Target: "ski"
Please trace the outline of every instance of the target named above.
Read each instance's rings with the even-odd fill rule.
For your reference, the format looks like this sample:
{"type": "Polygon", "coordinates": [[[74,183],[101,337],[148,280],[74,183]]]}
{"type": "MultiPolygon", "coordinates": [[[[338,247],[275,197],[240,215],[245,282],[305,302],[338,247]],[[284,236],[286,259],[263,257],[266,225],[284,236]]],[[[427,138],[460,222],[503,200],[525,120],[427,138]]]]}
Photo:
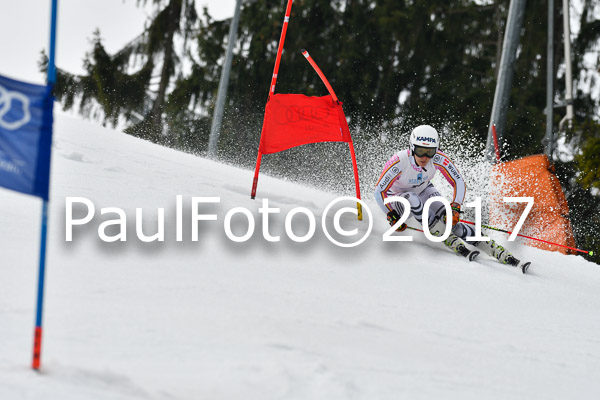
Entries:
{"type": "MultiPolygon", "coordinates": [[[[521,270],[523,274],[526,274],[531,264],[532,263],[528,261],[524,262],[516,258],[509,253],[509,254],[504,261],[493,256],[491,256],[493,259],[502,264],[508,265],[510,266],[517,267],[521,270]]],[[[476,251],[475,251],[478,255],[480,253],[476,251]]]]}
{"type": "MultiPolygon", "coordinates": [[[[488,242],[484,242],[484,247],[481,249],[500,263],[512,266],[517,267],[525,274],[530,266],[532,262],[523,262],[515,257],[502,246],[492,240],[488,242]]],[[[447,247],[453,250],[458,254],[466,258],[471,261],[475,260],[480,253],[478,250],[470,250],[460,238],[453,234],[452,234],[443,242],[447,247]]]]}
{"type": "MultiPolygon", "coordinates": [[[[479,242],[484,244],[481,248],[481,250],[500,263],[517,267],[525,274],[528,270],[531,264],[529,261],[523,262],[515,257],[502,246],[498,244],[495,241],[491,240],[488,242],[479,242]]],[[[454,234],[450,234],[450,236],[443,242],[447,247],[470,261],[474,261],[480,254],[480,251],[476,250],[470,250],[467,246],[465,242],[454,234]]],[[[439,236],[441,231],[438,229],[431,232],[435,236],[439,236]]],[[[414,230],[424,232],[421,230],[410,226],[407,228],[414,230]]]]}
{"type": "Polygon", "coordinates": [[[515,257],[515,256],[506,250],[502,245],[498,244],[493,240],[490,240],[485,242],[479,242],[476,247],[479,248],[491,257],[495,259],[500,263],[520,268],[520,269],[524,275],[530,266],[532,262],[523,262],[515,257]]]}

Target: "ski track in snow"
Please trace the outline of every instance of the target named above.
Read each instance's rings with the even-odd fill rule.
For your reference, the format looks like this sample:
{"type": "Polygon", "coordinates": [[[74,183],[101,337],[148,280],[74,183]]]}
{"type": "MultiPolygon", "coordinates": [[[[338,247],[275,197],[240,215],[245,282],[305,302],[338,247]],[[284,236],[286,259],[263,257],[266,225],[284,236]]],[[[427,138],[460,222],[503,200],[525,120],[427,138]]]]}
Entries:
{"type": "MultiPolygon", "coordinates": [[[[36,374],[30,368],[36,295],[40,200],[0,189],[2,261],[0,271],[0,399],[401,399],[533,399],[600,399],[600,268],[579,257],[552,253],[507,242],[506,236],[493,236],[518,255],[533,262],[528,275],[483,256],[470,263],[413,231],[414,243],[384,243],[380,236],[389,228],[374,202],[367,202],[375,218],[373,233],[357,248],[342,249],[328,242],[320,226],[324,208],[337,195],[260,175],[256,201],[249,198],[253,173],[168,149],[58,113],[56,118],[52,171],[42,371],[36,374]],[[84,196],[95,202],[96,216],[89,225],[74,228],[74,242],[65,243],[65,196],[84,196]],[[284,232],[285,215],[294,207],[306,207],[315,214],[316,234],[308,243],[293,243],[284,232]],[[233,207],[245,207],[253,213],[256,225],[253,237],[247,243],[234,243],[224,234],[224,215],[233,207]],[[104,243],[98,238],[97,227],[110,217],[100,215],[101,207],[119,207],[127,212],[127,243],[104,243]],[[202,208],[219,216],[217,221],[200,221],[199,242],[191,242],[190,206],[191,196],[220,197],[222,202],[202,208]],[[156,233],[157,208],[165,208],[165,243],[140,243],[135,234],[135,210],[143,208],[145,234],[156,233]],[[262,217],[258,212],[264,197],[282,213],[270,215],[269,234],[282,237],[280,242],[268,243],[262,236],[262,217]],[[184,242],[175,241],[175,196],[184,195],[184,242]]],[[[301,236],[309,229],[305,216],[294,217],[294,233],[301,236]]],[[[345,215],[340,224],[364,232],[367,224],[345,215]]],[[[242,236],[248,227],[243,216],[234,216],[233,232],[242,236]]],[[[79,206],[76,217],[86,211],[79,206]]]]}

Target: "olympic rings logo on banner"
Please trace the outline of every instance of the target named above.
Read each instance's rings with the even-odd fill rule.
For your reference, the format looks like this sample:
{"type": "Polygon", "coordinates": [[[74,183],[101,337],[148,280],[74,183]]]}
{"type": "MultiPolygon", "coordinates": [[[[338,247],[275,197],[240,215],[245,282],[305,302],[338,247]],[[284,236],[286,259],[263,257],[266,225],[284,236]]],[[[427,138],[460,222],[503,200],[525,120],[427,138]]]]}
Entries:
{"type": "Polygon", "coordinates": [[[27,124],[31,120],[30,105],[30,101],[28,97],[21,92],[11,91],[0,85],[0,127],[9,130],[15,130],[27,124]],[[11,109],[14,101],[21,103],[22,111],[22,117],[15,121],[7,121],[4,119],[11,109]]]}

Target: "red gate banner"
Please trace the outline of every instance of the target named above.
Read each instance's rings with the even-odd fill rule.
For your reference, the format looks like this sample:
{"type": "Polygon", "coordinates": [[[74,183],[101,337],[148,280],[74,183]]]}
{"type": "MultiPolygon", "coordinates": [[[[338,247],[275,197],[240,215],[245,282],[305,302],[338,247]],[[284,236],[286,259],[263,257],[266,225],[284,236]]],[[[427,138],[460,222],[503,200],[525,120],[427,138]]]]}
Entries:
{"type": "MultiPolygon", "coordinates": [[[[302,54],[315,70],[331,95],[320,97],[311,97],[300,94],[275,94],[275,89],[283,47],[289,21],[293,0],[288,0],[273,73],[264,117],[251,194],[251,199],[255,198],[262,156],[263,154],[276,153],[293,147],[315,142],[348,142],[353,168],[356,192],[356,198],[360,200],[360,189],[358,171],[355,152],[347,122],[341,104],[323,73],[306,50],[302,50],[302,54]]],[[[362,221],[362,208],[360,202],[357,202],[357,218],[362,221]]]]}
{"type": "Polygon", "coordinates": [[[311,97],[300,94],[273,94],[269,100],[266,107],[259,150],[261,154],[269,154],[285,150],[293,147],[315,142],[352,142],[347,122],[340,102],[334,102],[330,95],[319,97],[311,97]]]}

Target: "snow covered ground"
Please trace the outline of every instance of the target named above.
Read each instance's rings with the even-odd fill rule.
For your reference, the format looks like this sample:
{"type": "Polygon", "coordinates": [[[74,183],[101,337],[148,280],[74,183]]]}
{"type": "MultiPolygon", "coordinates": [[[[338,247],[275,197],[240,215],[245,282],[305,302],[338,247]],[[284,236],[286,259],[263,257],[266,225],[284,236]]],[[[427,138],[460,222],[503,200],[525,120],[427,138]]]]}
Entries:
{"type": "MultiPolygon", "coordinates": [[[[256,201],[249,198],[253,171],[242,170],[164,148],[60,114],[55,124],[42,367],[40,374],[30,370],[36,294],[40,200],[0,189],[0,372],[0,399],[534,399],[600,399],[600,267],[575,256],[566,256],[509,243],[516,254],[534,261],[528,276],[483,256],[472,264],[414,231],[414,243],[382,242],[386,221],[373,202],[374,229],[362,245],[341,249],[326,238],[320,223],[325,207],[338,196],[261,175],[256,201]],[[293,242],[284,231],[287,212],[304,206],[316,216],[315,237],[304,243],[293,242]],[[257,224],[252,239],[240,244],[229,239],[223,226],[227,213],[238,206],[251,211],[257,224]],[[73,242],[65,241],[67,196],[85,197],[94,203],[97,212],[89,225],[73,227],[73,242]],[[127,242],[106,243],[99,238],[98,228],[116,214],[99,214],[105,207],[119,207],[127,213],[127,242]],[[191,241],[191,197],[220,197],[220,203],[199,204],[204,213],[217,215],[218,221],[200,221],[199,241],[191,241]],[[165,209],[165,242],[143,243],[136,235],[135,208],[142,208],[144,234],[156,233],[159,207],[165,209]],[[264,198],[282,213],[269,215],[269,235],[282,238],[278,243],[263,238],[263,215],[258,212],[264,198]],[[182,241],[177,241],[176,198],[183,195],[182,241]]],[[[339,224],[364,234],[368,225],[345,213],[339,224]]],[[[232,216],[233,235],[242,236],[249,226],[243,213],[232,216]]],[[[304,213],[291,218],[294,235],[305,236],[308,228],[304,213]]],[[[79,203],[73,217],[82,219],[86,209],[79,203]]],[[[108,235],[119,233],[115,226],[105,230],[108,235]]],[[[333,228],[332,214],[325,221],[333,228]]]]}

